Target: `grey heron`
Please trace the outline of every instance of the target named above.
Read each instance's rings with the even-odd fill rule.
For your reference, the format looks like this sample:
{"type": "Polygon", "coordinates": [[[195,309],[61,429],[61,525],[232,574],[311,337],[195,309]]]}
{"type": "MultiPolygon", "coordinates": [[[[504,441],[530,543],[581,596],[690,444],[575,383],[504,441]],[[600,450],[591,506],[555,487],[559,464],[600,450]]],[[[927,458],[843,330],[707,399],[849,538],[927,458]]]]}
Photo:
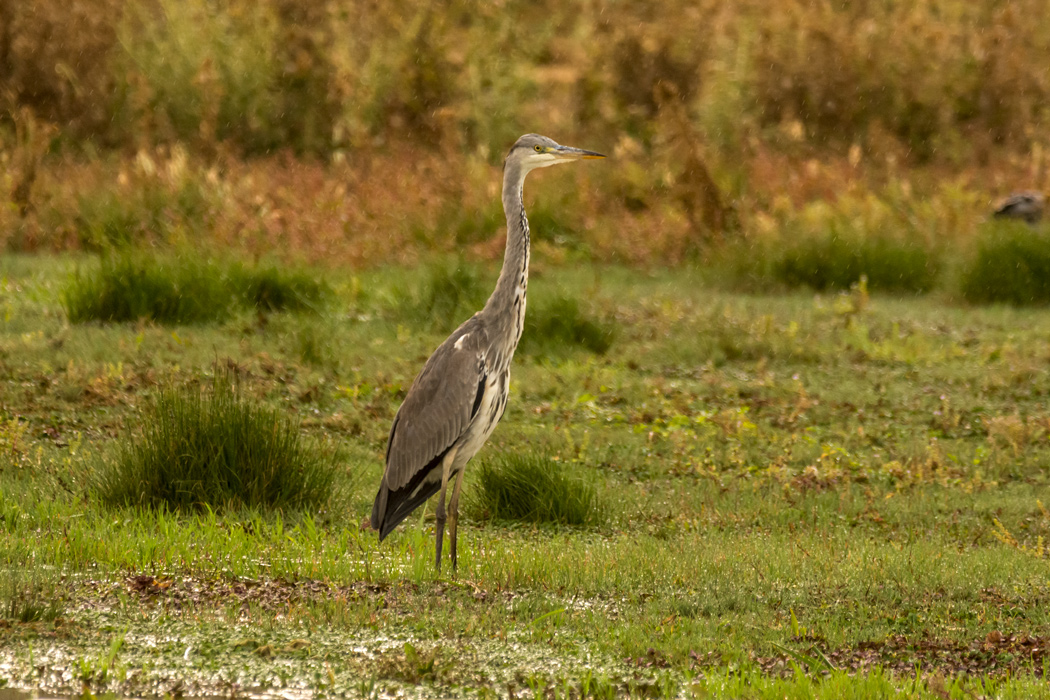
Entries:
{"type": "Polygon", "coordinates": [[[371,512],[371,525],[383,540],[400,522],[435,493],[440,493],[436,513],[436,568],[440,572],[446,515],[446,493],[450,480],[453,484],[448,506],[451,565],[456,571],[458,504],[466,464],[486,442],[504,413],[507,404],[511,361],[523,331],[530,250],[530,234],[523,201],[523,184],[528,173],[535,169],[583,159],[604,158],[602,154],[558,144],[545,136],[530,133],[517,139],[505,159],[502,199],[508,226],[503,265],[495,287],[484,307],[461,325],[434,351],[413,383],[394,418],[387,443],[384,474],[371,512]]]}

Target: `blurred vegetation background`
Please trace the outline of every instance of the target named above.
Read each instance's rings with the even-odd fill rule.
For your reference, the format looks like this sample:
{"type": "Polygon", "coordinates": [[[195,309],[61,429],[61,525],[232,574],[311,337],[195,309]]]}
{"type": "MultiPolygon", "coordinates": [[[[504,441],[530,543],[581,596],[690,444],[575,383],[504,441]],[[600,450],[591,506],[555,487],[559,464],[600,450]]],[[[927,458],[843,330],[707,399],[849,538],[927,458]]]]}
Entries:
{"type": "MultiPolygon", "coordinates": [[[[975,251],[994,199],[1015,189],[1050,190],[1047,155],[1050,138],[1050,16],[1041,0],[889,0],[836,3],[814,0],[665,2],[408,2],[397,5],[349,0],[0,0],[0,235],[7,250],[101,250],[131,244],[201,246],[331,265],[411,264],[432,251],[458,250],[475,259],[498,259],[502,251],[498,164],[515,137],[530,130],[613,156],[607,163],[546,175],[553,180],[530,196],[539,259],[558,262],[574,256],[643,265],[750,258],[811,238],[824,256],[831,238],[872,240],[914,269],[918,249],[936,272],[946,251],[975,251]]],[[[783,281],[814,276],[781,260],[768,269],[793,269],[783,281]]],[[[920,274],[907,288],[927,289],[932,283],[920,274]]]]}

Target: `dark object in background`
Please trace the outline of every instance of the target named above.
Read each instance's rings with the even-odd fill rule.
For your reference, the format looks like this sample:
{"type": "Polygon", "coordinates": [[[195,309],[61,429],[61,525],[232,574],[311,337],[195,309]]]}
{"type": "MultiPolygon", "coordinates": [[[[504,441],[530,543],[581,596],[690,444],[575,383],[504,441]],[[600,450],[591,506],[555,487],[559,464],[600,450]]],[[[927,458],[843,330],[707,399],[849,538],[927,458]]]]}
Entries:
{"type": "Polygon", "coordinates": [[[1026,191],[1012,194],[997,205],[994,211],[994,218],[1007,218],[1020,219],[1031,225],[1038,223],[1042,218],[1045,202],[1045,197],[1041,192],[1031,191],[1026,191]]]}

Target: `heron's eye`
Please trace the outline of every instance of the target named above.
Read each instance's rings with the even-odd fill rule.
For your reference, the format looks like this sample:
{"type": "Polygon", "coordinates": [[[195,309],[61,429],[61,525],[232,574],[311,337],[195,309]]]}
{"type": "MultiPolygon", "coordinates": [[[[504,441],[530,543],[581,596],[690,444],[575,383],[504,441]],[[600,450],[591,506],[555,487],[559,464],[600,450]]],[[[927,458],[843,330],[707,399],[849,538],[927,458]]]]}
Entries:
{"type": "Polygon", "coordinates": [[[534,146],[534,150],[538,153],[541,153],[543,150],[542,146],[537,144],[537,145],[534,146]]]}

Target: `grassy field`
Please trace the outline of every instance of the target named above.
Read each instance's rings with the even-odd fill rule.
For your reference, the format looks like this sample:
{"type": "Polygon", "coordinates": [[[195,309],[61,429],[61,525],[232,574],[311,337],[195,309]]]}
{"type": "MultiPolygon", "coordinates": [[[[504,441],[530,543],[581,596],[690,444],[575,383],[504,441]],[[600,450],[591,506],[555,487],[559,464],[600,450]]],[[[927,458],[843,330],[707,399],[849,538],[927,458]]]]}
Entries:
{"type": "Polygon", "coordinates": [[[563,3],[552,0],[383,4],[340,0],[0,0],[0,562],[0,700],[41,693],[131,696],[568,697],[1050,697],[1050,237],[1042,227],[990,219],[994,201],[1014,190],[1050,190],[1050,18],[1042,0],[932,0],[843,3],[777,0],[563,3]],[[429,352],[488,296],[504,246],[498,182],[503,153],[525,131],[608,154],[608,161],[534,176],[525,195],[534,234],[529,310],[505,420],[466,477],[458,577],[435,576],[432,506],[411,517],[380,546],[367,525],[391,418],[429,352]]]}
{"type": "Polygon", "coordinates": [[[330,294],[313,309],[271,312],[236,306],[222,319],[187,325],[69,323],[62,304],[72,285],[99,268],[92,257],[6,257],[2,261],[0,352],[0,676],[8,686],[53,692],[134,695],[294,694],[306,689],[341,697],[418,696],[649,697],[1046,697],[1050,641],[1050,410],[1050,311],[961,306],[942,296],[896,297],[863,293],[749,295],[726,291],[689,267],[649,273],[612,266],[537,263],[529,311],[535,325],[576,298],[578,323],[602,328],[611,346],[573,344],[551,330],[532,339],[516,357],[510,405],[503,422],[478,460],[495,469],[513,453],[544,455],[563,478],[592,488],[596,507],[579,526],[499,520],[487,505],[479,465],[467,473],[458,578],[434,575],[431,509],[409,520],[382,545],[364,525],[378,483],[389,420],[422,361],[462,310],[452,307],[419,331],[418,310],[442,279],[470,289],[489,287],[497,268],[481,265],[449,278],[442,267],[324,274],[330,294]],[[318,508],[219,507],[178,511],[105,505],[98,488],[122,441],[137,439],[152,400],[166,391],[209,383],[217,372],[234,373],[244,399],[289,416],[336,465],[331,496],[318,508]]]}

